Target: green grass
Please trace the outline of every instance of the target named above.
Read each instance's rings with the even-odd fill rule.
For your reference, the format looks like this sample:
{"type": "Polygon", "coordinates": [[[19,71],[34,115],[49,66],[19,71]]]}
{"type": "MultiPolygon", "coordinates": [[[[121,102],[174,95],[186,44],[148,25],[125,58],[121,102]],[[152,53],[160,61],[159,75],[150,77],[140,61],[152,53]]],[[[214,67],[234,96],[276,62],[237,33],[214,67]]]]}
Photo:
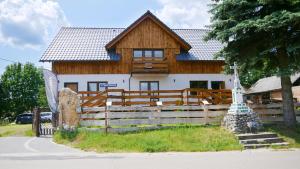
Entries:
{"type": "Polygon", "coordinates": [[[32,129],[32,125],[30,124],[20,125],[12,124],[8,124],[10,125],[0,126],[0,137],[13,136],[33,136],[32,129]]]}
{"type": "Polygon", "coordinates": [[[293,128],[289,128],[285,126],[283,125],[285,124],[270,124],[268,125],[264,125],[265,130],[276,133],[286,141],[289,143],[289,147],[292,148],[300,148],[300,124],[297,124],[297,126],[293,128]]]}
{"type": "Polygon", "coordinates": [[[150,131],[145,131],[121,134],[107,134],[83,130],[79,130],[72,132],[60,131],[55,133],[54,140],[58,143],[66,144],[85,150],[101,152],[173,152],[194,152],[211,151],[234,150],[241,150],[242,148],[235,136],[227,131],[218,126],[183,126],[179,127],[150,131]]]}

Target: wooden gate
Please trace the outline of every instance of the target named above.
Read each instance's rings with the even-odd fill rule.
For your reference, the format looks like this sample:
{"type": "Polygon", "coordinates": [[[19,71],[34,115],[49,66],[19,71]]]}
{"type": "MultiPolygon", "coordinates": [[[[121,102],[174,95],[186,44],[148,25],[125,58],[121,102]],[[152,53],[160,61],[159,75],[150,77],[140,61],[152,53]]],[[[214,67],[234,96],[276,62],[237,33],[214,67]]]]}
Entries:
{"type": "Polygon", "coordinates": [[[33,127],[32,128],[34,132],[37,137],[51,135],[53,135],[55,131],[55,127],[53,127],[53,122],[55,126],[56,119],[54,116],[52,119],[52,123],[51,123],[48,121],[43,121],[41,118],[41,112],[40,108],[35,108],[34,111],[33,123],[33,127]]]}

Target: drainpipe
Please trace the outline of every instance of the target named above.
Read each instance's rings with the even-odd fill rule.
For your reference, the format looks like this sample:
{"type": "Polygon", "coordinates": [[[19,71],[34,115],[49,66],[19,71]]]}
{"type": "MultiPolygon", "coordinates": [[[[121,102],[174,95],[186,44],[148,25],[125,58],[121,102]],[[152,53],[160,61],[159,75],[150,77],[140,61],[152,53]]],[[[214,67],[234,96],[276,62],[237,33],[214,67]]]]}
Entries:
{"type": "Polygon", "coordinates": [[[130,73],[129,82],[129,91],[131,91],[131,83],[132,73],[130,73]]]}

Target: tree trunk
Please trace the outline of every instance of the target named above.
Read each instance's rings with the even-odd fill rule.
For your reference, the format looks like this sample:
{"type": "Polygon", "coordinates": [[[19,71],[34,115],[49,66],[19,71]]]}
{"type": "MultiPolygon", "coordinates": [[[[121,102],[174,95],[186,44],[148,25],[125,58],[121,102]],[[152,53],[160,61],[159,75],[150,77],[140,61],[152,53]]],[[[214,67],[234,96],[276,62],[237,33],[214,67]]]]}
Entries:
{"type": "MultiPolygon", "coordinates": [[[[294,108],[293,95],[292,90],[292,86],[291,79],[289,74],[283,73],[285,74],[281,75],[281,83],[282,91],[281,89],[283,105],[283,110],[284,122],[286,126],[291,127],[296,125],[296,118],[294,108]]],[[[287,52],[285,49],[281,48],[282,49],[278,49],[278,55],[279,67],[282,72],[287,71],[289,66],[289,60],[287,52]]]]}
{"type": "Polygon", "coordinates": [[[293,96],[292,89],[292,85],[291,81],[290,76],[281,76],[282,95],[283,103],[283,107],[284,119],[285,125],[290,126],[288,127],[295,126],[296,124],[296,118],[294,108],[293,96]]]}

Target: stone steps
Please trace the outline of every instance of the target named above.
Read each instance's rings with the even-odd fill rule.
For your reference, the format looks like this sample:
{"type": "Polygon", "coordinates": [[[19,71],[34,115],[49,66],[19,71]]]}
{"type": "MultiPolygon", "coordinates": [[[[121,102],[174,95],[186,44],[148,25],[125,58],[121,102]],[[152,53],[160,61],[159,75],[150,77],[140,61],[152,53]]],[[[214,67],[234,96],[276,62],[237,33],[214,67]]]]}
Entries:
{"type": "Polygon", "coordinates": [[[254,149],[261,148],[265,148],[273,146],[287,146],[290,144],[286,142],[281,142],[283,143],[278,143],[264,144],[247,144],[243,145],[245,149],[254,149]]]}
{"type": "Polygon", "coordinates": [[[237,136],[241,144],[243,144],[243,145],[245,149],[249,149],[264,148],[274,146],[286,146],[289,144],[283,140],[285,139],[278,137],[279,136],[275,133],[265,132],[261,133],[256,133],[238,134],[237,136]]]}
{"type": "Polygon", "coordinates": [[[265,144],[276,143],[280,143],[284,142],[283,138],[276,137],[274,138],[266,138],[254,139],[240,140],[240,143],[243,144],[265,144]]]}
{"type": "Polygon", "coordinates": [[[268,132],[264,132],[260,133],[252,133],[242,134],[238,134],[237,136],[239,140],[255,139],[266,138],[274,138],[278,137],[277,134],[268,132]]]}

